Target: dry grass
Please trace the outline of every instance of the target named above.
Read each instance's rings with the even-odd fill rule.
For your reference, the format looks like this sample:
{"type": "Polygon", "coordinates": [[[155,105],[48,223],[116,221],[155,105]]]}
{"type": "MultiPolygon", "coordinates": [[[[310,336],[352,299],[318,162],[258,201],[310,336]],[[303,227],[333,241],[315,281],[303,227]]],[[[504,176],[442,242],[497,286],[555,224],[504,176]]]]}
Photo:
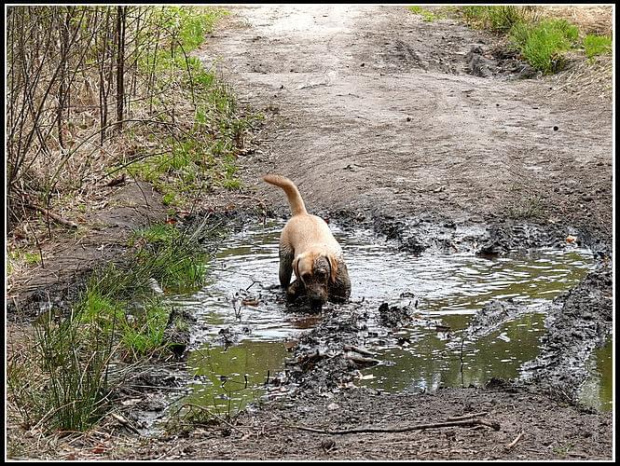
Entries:
{"type": "Polygon", "coordinates": [[[556,94],[559,92],[565,92],[575,97],[585,96],[594,97],[606,100],[612,99],[613,93],[613,78],[612,56],[601,56],[592,61],[579,57],[572,59],[569,56],[569,65],[565,72],[555,75],[549,76],[549,82],[553,84],[553,88],[549,94],[556,94]]]}
{"type": "Polygon", "coordinates": [[[552,18],[565,19],[578,26],[581,35],[594,34],[611,36],[613,32],[613,6],[607,6],[570,5],[572,6],[538,6],[538,13],[541,17],[552,18]]]}

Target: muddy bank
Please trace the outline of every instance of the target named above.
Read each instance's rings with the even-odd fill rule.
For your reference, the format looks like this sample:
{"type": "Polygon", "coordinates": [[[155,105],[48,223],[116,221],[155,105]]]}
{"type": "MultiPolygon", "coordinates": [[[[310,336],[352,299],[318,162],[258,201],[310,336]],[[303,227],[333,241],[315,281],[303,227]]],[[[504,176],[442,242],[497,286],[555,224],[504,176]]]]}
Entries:
{"type": "Polygon", "coordinates": [[[54,457],[71,459],[180,460],[439,460],[611,460],[612,436],[612,418],[610,413],[600,414],[575,411],[573,407],[556,403],[544,396],[499,384],[485,388],[442,389],[433,394],[417,395],[389,395],[363,389],[321,394],[299,392],[294,396],[266,404],[261,409],[242,412],[235,420],[192,427],[181,434],[141,439],[128,433],[122,425],[111,426],[112,437],[93,436],[82,439],[79,450],[61,445],[54,457]],[[372,432],[332,434],[310,432],[301,428],[343,431],[358,429],[376,429],[372,432]],[[467,420],[480,420],[481,424],[467,424],[467,420]],[[437,426],[420,429],[414,427],[429,424],[437,426]],[[449,426],[456,421],[466,424],[462,426],[449,426]],[[410,431],[394,432],[398,429],[414,428],[410,431]]]}
{"type": "Polygon", "coordinates": [[[595,348],[603,345],[607,337],[611,335],[613,327],[612,302],[612,271],[610,262],[602,262],[597,269],[589,274],[579,285],[555,299],[545,323],[548,331],[542,338],[542,347],[540,356],[523,367],[524,379],[536,381],[542,389],[569,400],[575,400],[577,393],[587,376],[585,362],[595,348]]]}

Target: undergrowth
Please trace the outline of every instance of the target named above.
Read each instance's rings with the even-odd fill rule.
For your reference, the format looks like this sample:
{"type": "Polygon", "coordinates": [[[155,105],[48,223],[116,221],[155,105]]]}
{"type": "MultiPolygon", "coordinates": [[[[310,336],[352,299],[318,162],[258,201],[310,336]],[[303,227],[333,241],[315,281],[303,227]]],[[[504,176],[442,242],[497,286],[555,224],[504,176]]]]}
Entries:
{"type": "Polygon", "coordinates": [[[8,359],[7,380],[9,398],[20,414],[23,425],[28,428],[41,428],[44,432],[56,430],[83,431],[95,424],[112,408],[111,395],[116,387],[121,385],[127,374],[153,357],[170,357],[173,353],[166,348],[175,341],[168,341],[165,333],[170,324],[171,306],[164,298],[165,292],[190,293],[204,285],[209,256],[199,244],[203,226],[191,232],[184,232],[171,225],[157,225],[135,232],[129,243],[132,250],[123,262],[108,264],[95,270],[87,280],[80,296],[67,313],[53,305],[36,320],[34,336],[27,345],[8,359]]]}
{"type": "Polygon", "coordinates": [[[42,213],[41,208],[78,223],[83,215],[93,210],[107,183],[123,178],[152,182],[170,207],[187,208],[207,193],[217,189],[237,190],[242,187],[237,171],[237,157],[245,150],[254,128],[260,124],[261,117],[240,106],[232,89],[220,79],[212,63],[203,62],[195,53],[220,19],[228,14],[223,8],[195,6],[81,6],[10,7],[8,11],[8,124],[7,181],[8,193],[7,212],[11,239],[16,246],[32,249],[42,236],[53,236],[55,221],[42,213]],[[122,45],[115,38],[120,32],[126,38],[122,45]],[[38,73],[29,63],[42,62],[38,73]],[[54,69],[59,59],[64,68],[54,69]],[[27,107],[28,100],[38,103],[27,107]]]}
{"type": "MultiPolygon", "coordinates": [[[[198,58],[188,54],[199,47],[217,19],[225,14],[220,10],[200,14],[190,13],[184,7],[168,7],[165,12],[168,23],[181,23],[178,44],[182,53],[163,47],[157,54],[147,57],[140,65],[144,70],[157,69],[163,90],[174,81],[182,82],[182,87],[176,96],[174,106],[183,111],[178,114],[175,128],[158,141],[163,150],[153,154],[147,147],[119,160],[117,165],[110,168],[108,175],[124,171],[134,178],[152,183],[163,195],[165,205],[185,207],[194,199],[217,188],[240,189],[241,183],[237,176],[236,158],[244,147],[246,137],[260,120],[260,115],[247,114],[238,107],[236,97],[230,87],[217,78],[215,71],[206,67],[198,58]]],[[[154,101],[153,106],[167,106],[164,102],[154,101]]]]}

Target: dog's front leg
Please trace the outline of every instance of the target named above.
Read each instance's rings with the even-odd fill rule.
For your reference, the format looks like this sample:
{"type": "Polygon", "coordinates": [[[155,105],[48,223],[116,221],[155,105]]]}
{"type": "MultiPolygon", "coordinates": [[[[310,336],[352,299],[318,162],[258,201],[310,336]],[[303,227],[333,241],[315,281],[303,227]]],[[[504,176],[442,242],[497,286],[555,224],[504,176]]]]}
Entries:
{"type": "Polygon", "coordinates": [[[293,271],[293,264],[294,255],[293,251],[288,248],[281,246],[279,250],[279,278],[281,286],[286,289],[289,287],[290,282],[293,271]]]}
{"type": "Polygon", "coordinates": [[[303,294],[305,288],[303,283],[300,279],[296,279],[288,286],[287,291],[287,298],[289,302],[294,302],[297,298],[303,294]]]}

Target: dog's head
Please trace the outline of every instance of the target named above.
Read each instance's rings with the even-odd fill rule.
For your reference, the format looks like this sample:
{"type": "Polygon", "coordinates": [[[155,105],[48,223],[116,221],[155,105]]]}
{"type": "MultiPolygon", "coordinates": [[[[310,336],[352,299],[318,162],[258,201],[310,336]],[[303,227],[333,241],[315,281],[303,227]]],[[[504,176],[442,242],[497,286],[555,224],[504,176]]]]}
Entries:
{"type": "Polygon", "coordinates": [[[337,274],[338,264],[336,257],[323,251],[309,251],[301,254],[294,260],[293,266],[296,277],[303,282],[306,290],[306,294],[313,308],[320,308],[328,299],[328,290],[330,281],[335,283],[337,274]]]}

